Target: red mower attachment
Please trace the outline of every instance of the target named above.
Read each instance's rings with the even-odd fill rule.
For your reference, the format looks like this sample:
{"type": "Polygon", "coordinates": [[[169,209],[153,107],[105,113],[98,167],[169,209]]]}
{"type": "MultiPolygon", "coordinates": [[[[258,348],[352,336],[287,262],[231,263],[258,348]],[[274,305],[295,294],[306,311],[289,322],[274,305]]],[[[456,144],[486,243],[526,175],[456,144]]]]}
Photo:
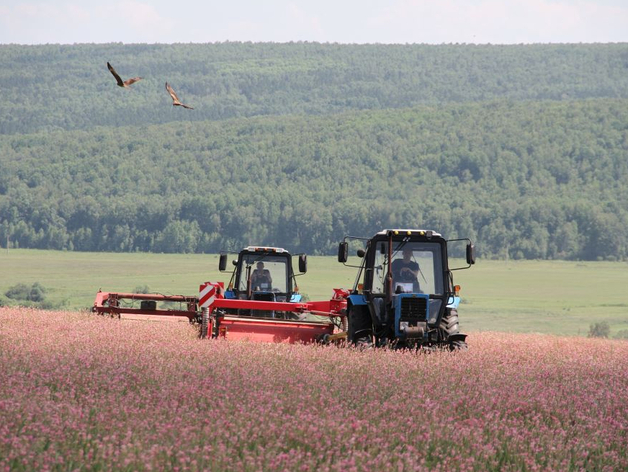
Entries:
{"type": "Polygon", "coordinates": [[[307,302],[285,302],[224,298],[224,284],[220,282],[206,282],[200,285],[198,297],[175,295],[123,293],[98,291],[92,310],[95,313],[124,319],[173,320],[186,320],[201,324],[200,334],[202,338],[223,338],[231,340],[245,340],[257,342],[292,343],[300,342],[304,343],[335,340],[344,338],[346,303],[347,291],[335,289],[331,300],[307,302]]]}
{"type": "Polygon", "coordinates": [[[199,297],[202,310],[201,323],[201,337],[224,338],[232,340],[245,340],[261,342],[284,342],[289,343],[318,341],[329,338],[343,322],[335,320],[344,317],[346,302],[343,291],[335,291],[333,300],[314,302],[280,302],[256,300],[228,299],[223,297],[222,284],[207,283],[200,285],[199,297]],[[327,318],[327,320],[319,321],[310,321],[308,314],[327,318]]]}

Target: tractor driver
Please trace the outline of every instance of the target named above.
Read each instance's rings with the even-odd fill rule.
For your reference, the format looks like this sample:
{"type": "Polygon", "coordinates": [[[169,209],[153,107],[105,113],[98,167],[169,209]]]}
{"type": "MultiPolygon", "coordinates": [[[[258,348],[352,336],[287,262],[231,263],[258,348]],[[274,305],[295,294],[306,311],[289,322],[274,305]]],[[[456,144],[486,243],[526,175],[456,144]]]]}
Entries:
{"type": "Polygon", "coordinates": [[[269,270],[264,268],[264,263],[260,261],[257,264],[257,268],[253,271],[252,276],[252,286],[254,290],[270,290],[272,283],[272,278],[270,274],[269,270]]]}
{"type": "Polygon", "coordinates": [[[409,286],[405,284],[412,284],[412,292],[419,292],[420,288],[418,282],[419,264],[412,260],[413,252],[411,248],[404,248],[402,252],[403,258],[394,260],[392,264],[393,286],[393,290],[397,291],[398,284],[402,284],[402,291],[409,292],[409,286]]]}

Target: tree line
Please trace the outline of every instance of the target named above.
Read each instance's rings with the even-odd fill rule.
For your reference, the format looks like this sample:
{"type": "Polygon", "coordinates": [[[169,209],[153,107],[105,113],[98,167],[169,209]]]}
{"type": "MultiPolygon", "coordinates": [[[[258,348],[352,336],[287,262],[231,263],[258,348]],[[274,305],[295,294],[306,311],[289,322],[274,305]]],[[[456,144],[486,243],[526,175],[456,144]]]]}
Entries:
{"type": "Polygon", "coordinates": [[[628,99],[599,99],[536,101],[500,100],[420,106],[381,110],[356,110],[335,114],[244,117],[218,121],[187,122],[8,135],[0,136],[0,242],[8,237],[14,247],[91,251],[214,252],[237,249],[249,244],[271,244],[315,254],[330,254],[345,234],[368,236],[385,227],[420,227],[434,229],[449,237],[470,237],[476,241],[479,257],[627,260],[628,249],[628,99]]]}

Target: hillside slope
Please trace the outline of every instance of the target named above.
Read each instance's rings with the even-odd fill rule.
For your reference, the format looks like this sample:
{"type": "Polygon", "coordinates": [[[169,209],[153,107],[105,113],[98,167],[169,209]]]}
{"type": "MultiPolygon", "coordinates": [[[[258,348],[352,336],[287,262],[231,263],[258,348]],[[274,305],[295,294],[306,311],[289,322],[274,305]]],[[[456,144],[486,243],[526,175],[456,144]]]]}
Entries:
{"type": "Polygon", "coordinates": [[[188,121],[219,120],[244,116],[297,114],[322,115],[353,110],[403,108],[419,105],[504,99],[517,100],[566,100],[596,98],[628,98],[628,44],[530,45],[349,45],[306,43],[275,44],[221,43],[217,44],[134,45],[112,44],[47,45],[41,46],[0,45],[0,89],[4,92],[0,105],[0,134],[28,133],[43,130],[91,129],[95,126],[121,126],[188,121]],[[145,79],[126,90],[119,89],[106,67],[108,60],[124,78],[140,75],[145,79]],[[196,107],[193,113],[174,108],[163,86],[167,80],[183,99],[196,107]]]}
{"type": "Polygon", "coordinates": [[[418,226],[435,228],[449,237],[467,236],[476,240],[480,257],[506,258],[621,259],[628,258],[628,44],[484,46],[464,45],[352,45],[301,43],[280,44],[222,43],[214,44],[0,46],[0,89],[0,243],[21,247],[97,251],[212,252],[252,244],[282,245],[316,254],[329,254],[345,233],[368,235],[383,227],[418,226]],[[105,65],[109,60],[124,78],[138,75],[145,78],[128,89],[119,89],[105,65]],[[175,108],[163,87],[166,80],[194,110],[175,108]]]}
{"type": "Polygon", "coordinates": [[[482,257],[594,259],[624,259],[628,252],[628,100],[597,100],[574,102],[501,102],[348,113],[322,117],[257,117],[214,122],[185,123],[0,137],[0,236],[24,247],[105,251],[214,252],[247,244],[274,244],[316,253],[329,253],[345,234],[369,235],[381,227],[420,226],[436,228],[449,237],[468,236],[476,240],[482,257]]]}

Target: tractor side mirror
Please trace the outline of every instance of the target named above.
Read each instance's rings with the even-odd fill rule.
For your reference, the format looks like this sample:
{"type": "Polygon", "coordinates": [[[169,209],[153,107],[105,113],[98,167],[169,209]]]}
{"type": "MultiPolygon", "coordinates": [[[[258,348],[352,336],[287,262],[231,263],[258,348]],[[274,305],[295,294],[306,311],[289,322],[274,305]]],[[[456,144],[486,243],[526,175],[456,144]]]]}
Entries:
{"type": "Polygon", "coordinates": [[[219,263],[219,271],[222,272],[226,270],[228,254],[220,254],[219,263]]]}
{"type": "Polygon", "coordinates": [[[365,250],[363,249],[358,249],[357,251],[357,255],[358,257],[363,258],[365,255],[365,250]]]}
{"type": "Polygon", "coordinates": [[[348,259],[348,244],[346,241],[344,242],[339,243],[338,252],[338,262],[342,263],[346,263],[348,259]]]}
{"type": "Polygon", "coordinates": [[[232,263],[232,265],[237,267],[238,264],[238,260],[233,260],[232,263]]]}
{"type": "Polygon", "coordinates": [[[299,272],[303,274],[307,272],[307,257],[305,254],[301,254],[300,256],[299,254],[298,262],[299,272]]]}
{"type": "Polygon", "coordinates": [[[475,248],[473,244],[469,242],[466,247],[466,258],[467,264],[471,265],[475,264],[475,248]]]}

